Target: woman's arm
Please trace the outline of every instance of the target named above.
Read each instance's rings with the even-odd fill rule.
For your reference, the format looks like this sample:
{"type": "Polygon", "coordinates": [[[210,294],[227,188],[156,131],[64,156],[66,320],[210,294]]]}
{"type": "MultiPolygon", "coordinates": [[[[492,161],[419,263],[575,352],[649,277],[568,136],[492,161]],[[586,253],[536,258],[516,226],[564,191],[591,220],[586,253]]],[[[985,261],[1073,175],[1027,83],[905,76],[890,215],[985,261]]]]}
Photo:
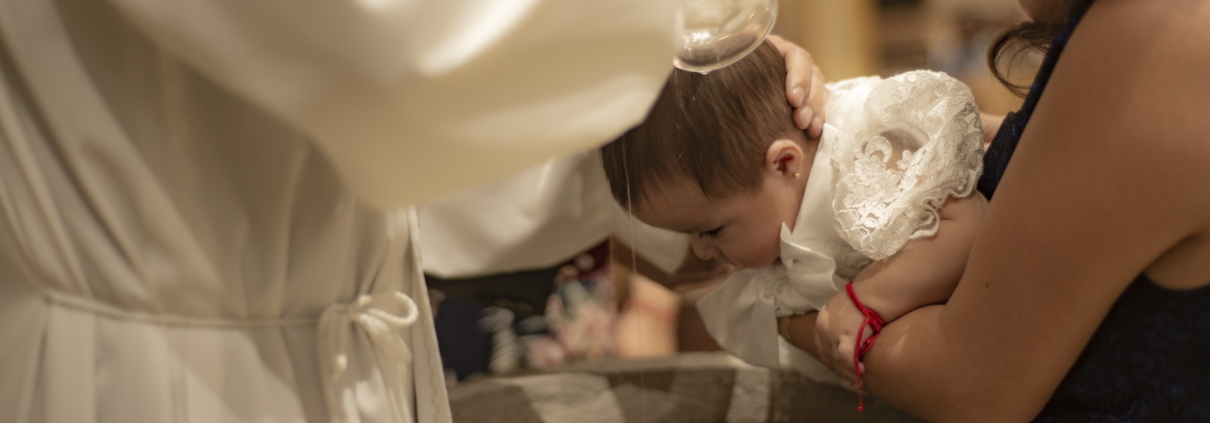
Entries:
{"type": "MultiPolygon", "coordinates": [[[[888,323],[909,312],[926,305],[941,303],[949,298],[963,272],[974,237],[987,206],[987,200],[980,194],[976,192],[966,198],[956,199],[951,197],[939,211],[939,226],[935,235],[911,241],[899,253],[870,265],[855,278],[853,283],[855,292],[864,304],[878,312],[888,323]]],[[[846,302],[850,303],[846,295],[842,293],[846,302]]]]}
{"type": "Polygon", "coordinates": [[[1199,118],[1210,108],[1210,82],[1203,76],[1210,67],[1210,33],[1203,29],[1210,18],[1210,5],[1195,1],[1157,2],[1135,1],[1102,1],[1092,8],[1071,40],[1030,123],[978,231],[964,275],[948,303],[910,313],[886,328],[865,361],[867,388],[875,394],[919,416],[936,421],[1027,421],[1042,408],[1118,296],[1139,273],[1180,241],[1210,233],[1210,197],[1204,194],[1210,179],[1210,146],[1199,118]]]}
{"type": "MultiPolygon", "coordinates": [[[[958,199],[950,198],[940,210],[937,232],[932,236],[911,241],[898,253],[869,265],[853,281],[854,292],[864,305],[876,311],[886,322],[890,322],[917,308],[947,301],[963,272],[973,240],[988,202],[977,192],[967,197],[958,199]]],[[[817,316],[817,349],[837,357],[846,357],[851,364],[855,338],[862,324],[864,317],[845,292],[840,292],[825,304],[817,316]]],[[[867,330],[864,335],[873,334],[867,330]]]]}
{"type": "MultiPolygon", "coordinates": [[[[976,193],[966,198],[950,198],[939,212],[940,225],[935,235],[910,242],[902,251],[886,259],[873,263],[854,279],[855,290],[864,304],[876,310],[888,322],[922,306],[944,302],[949,297],[962,273],[977,228],[988,202],[980,195],[976,193]]],[[[821,349],[826,349],[834,356],[851,358],[853,347],[851,339],[841,339],[838,335],[855,333],[861,321],[861,315],[852,304],[845,293],[841,291],[820,311],[793,317],[790,323],[790,342],[818,358],[821,349]],[[855,319],[842,317],[847,313],[855,313],[855,319]]]]}

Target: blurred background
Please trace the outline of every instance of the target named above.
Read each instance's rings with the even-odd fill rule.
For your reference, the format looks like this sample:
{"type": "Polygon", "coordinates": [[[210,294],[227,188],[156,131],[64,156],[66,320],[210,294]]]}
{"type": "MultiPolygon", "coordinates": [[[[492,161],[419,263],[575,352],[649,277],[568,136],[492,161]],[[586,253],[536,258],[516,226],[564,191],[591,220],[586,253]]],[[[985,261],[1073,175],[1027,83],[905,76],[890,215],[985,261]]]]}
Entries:
{"type": "MultiPolygon", "coordinates": [[[[779,0],[777,24],[773,31],[809,51],[830,82],[856,76],[873,75],[889,76],[916,69],[939,70],[967,83],[978,101],[980,110],[999,115],[1017,109],[1022,100],[1003,88],[986,67],[987,48],[1000,32],[1027,19],[1015,0],[779,0]]],[[[1015,75],[1033,75],[1029,58],[1025,58],[1020,68],[1014,68],[1015,75]]]]}
{"type": "MultiPolygon", "coordinates": [[[[779,0],[779,16],[773,32],[807,49],[829,81],[868,75],[888,76],[910,70],[927,69],[946,72],[970,86],[983,112],[1001,114],[1017,109],[1021,100],[1002,87],[991,75],[986,64],[986,52],[993,39],[1005,29],[1026,19],[1015,0],[779,0]]],[[[1038,59],[1023,58],[1017,65],[1026,68],[1037,65],[1038,59]]],[[[1033,75],[1032,69],[1011,69],[1013,75],[1033,75]]]]}

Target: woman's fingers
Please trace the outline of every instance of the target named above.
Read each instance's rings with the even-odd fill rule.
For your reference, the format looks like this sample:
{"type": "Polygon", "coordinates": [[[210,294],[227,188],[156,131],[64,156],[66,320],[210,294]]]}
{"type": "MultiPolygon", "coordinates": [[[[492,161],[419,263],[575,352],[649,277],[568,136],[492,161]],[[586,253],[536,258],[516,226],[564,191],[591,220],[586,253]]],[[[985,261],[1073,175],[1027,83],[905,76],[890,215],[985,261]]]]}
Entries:
{"type": "Polygon", "coordinates": [[[812,69],[811,88],[807,99],[806,100],[807,107],[800,108],[800,114],[803,109],[811,111],[811,119],[807,120],[803,116],[801,124],[796,118],[796,123],[802,129],[806,129],[808,134],[812,138],[818,138],[822,135],[823,125],[826,118],[826,107],[830,94],[825,85],[825,80],[820,69],[813,65],[812,69]]]}
{"type": "Polygon", "coordinates": [[[853,355],[855,345],[851,336],[841,336],[838,344],[834,350],[836,355],[833,359],[837,362],[836,366],[833,370],[840,376],[849,382],[856,383],[858,379],[856,375],[856,371],[853,366],[853,355]]]}
{"type": "Polygon", "coordinates": [[[808,137],[817,138],[821,135],[822,131],[826,106],[829,94],[824,84],[824,79],[821,71],[814,63],[813,59],[807,51],[775,35],[771,35],[767,38],[780,52],[785,62],[787,72],[786,83],[787,100],[794,109],[794,120],[797,127],[807,131],[808,137]]]}
{"type": "MultiPolygon", "coordinates": [[[[811,124],[817,119],[813,109],[809,107],[801,107],[794,110],[794,119],[795,125],[800,129],[808,130],[808,136],[812,138],[818,138],[819,134],[811,132],[811,124]]],[[[820,123],[820,127],[822,128],[822,123],[820,123]]]]}
{"type": "Polygon", "coordinates": [[[811,88],[810,80],[813,76],[810,70],[814,65],[813,61],[808,53],[794,44],[776,35],[771,34],[766,38],[779,52],[786,63],[787,74],[786,85],[787,99],[793,107],[800,107],[806,99],[807,91],[811,88]]]}

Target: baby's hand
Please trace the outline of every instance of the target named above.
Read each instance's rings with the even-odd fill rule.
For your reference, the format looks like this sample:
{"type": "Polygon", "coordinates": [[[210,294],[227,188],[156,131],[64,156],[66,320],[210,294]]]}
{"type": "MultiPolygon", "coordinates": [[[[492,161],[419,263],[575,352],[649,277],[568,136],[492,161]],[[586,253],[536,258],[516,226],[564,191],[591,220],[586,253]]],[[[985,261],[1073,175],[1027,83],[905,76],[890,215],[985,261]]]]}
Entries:
{"type": "MultiPolygon", "coordinates": [[[[864,321],[865,317],[857,307],[849,299],[845,291],[841,291],[826,303],[824,307],[820,309],[816,322],[816,330],[815,339],[820,360],[840,376],[852,383],[857,383],[856,371],[854,367],[854,353],[856,345],[856,336],[864,321]]],[[[862,334],[863,340],[872,334],[872,328],[867,326],[862,334]]]]}

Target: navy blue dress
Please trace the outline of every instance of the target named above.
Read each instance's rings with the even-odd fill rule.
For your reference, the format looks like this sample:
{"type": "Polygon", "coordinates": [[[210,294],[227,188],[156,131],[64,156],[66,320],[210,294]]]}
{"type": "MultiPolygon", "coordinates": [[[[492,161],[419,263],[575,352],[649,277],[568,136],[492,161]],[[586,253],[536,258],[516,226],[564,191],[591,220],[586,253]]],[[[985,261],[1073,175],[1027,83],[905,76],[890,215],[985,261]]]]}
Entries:
{"type": "MultiPolygon", "coordinates": [[[[1210,287],[1186,291],[1173,291],[1160,287],[1141,273],[1121,295],[1035,422],[1210,422],[1210,287]]],[[[985,170],[977,188],[992,202],[995,190],[1069,37],[1082,17],[1081,12],[1055,38],[1022,108],[1006,118],[984,158],[985,170]]]]}

